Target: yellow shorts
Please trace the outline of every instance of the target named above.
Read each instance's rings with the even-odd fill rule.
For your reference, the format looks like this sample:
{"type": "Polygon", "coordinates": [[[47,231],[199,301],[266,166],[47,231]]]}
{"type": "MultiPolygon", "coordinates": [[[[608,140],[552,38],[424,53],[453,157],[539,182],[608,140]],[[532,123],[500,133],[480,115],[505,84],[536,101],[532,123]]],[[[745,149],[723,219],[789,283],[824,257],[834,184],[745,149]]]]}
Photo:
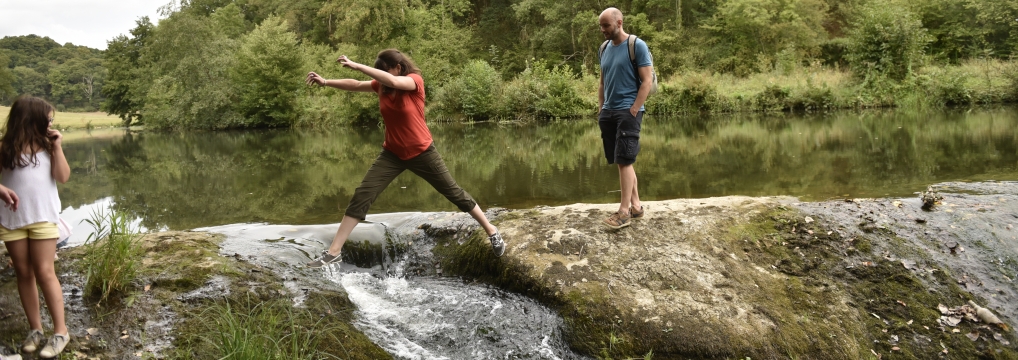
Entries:
{"type": "Polygon", "coordinates": [[[59,229],[55,223],[47,222],[40,222],[20,228],[21,229],[10,230],[0,226],[0,241],[6,242],[20,240],[28,238],[36,240],[53,239],[59,238],[59,229]]]}

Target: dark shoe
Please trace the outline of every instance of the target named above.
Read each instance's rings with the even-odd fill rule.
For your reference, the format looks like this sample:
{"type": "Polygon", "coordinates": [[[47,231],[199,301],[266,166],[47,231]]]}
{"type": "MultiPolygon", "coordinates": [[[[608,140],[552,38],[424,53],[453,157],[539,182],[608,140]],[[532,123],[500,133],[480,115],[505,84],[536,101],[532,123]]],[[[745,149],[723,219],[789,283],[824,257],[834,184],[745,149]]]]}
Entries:
{"type": "Polygon", "coordinates": [[[627,214],[623,214],[619,212],[616,212],[603,221],[607,226],[613,229],[620,229],[630,225],[630,216],[627,214]]]}
{"type": "Polygon", "coordinates": [[[313,268],[317,268],[332,264],[334,263],[341,262],[341,253],[334,256],[329,254],[328,250],[323,250],[321,257],[311,262],[307,263],[307,266],[313,268]]]}
{"type": "Polygon", "coordinates": [[[492,250],[496,257],[500,257],[504,254],[505,250],[505,243],[500,233],[496,232],[495,234],[489,236],[489,241],[491,242],[492,250]]]}
{"type": "Polygon", "coordinates": [[[46,346],[42,350],[39,355],[44,358],[54,358],[58,356],[62,351],[65,347],[69,341],[69,334],[67,335],[56,334],[52,337],[51,337],[46,346]]]}
{"type": "Polygon", "coordinates": [[[33,353],[40,348],[45,341],[45,336],[41,330],[31,330],[26,338],[22,344],[22,349],[24,353],[33,353]]]}
{"type": "Polygon", "coordinates": [[[631,218],[635,220],[643,217],[645,212],[645,207],[641,206],[638,211],[633,207],[631,206],[629,209],[630,215],[631,213],[631,218]]]}

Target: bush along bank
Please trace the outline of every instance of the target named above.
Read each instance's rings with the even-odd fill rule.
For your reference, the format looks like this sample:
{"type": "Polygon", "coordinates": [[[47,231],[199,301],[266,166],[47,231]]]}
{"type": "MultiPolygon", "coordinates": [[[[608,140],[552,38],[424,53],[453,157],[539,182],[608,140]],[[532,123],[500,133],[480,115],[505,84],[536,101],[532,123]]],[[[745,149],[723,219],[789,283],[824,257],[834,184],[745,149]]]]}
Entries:
{"type": "MultiPolygon", "coordinates": [[[[94,249],[84,246],[61,251],[57,271],[67,295],[66,315],[72,339],[64,353],[81,358],[123,359],[130,358],[198,359],[238,358],[253,359],[319,359],[336,357],[354,359],[387,359],[392,357],[351,325],[354,307],[338,284],[320,281],[306,281],[309,274],[266,268],[242,256],[225,257],[218,254],[222,236],[198,232],[166,232],[146,235],[137,240],[137,277],[120,292],[101,295],[83,295],[86,281],[87,265],[84,260],[94,249]],[[283,286],[284,280],[300,281],[307,292],[283,286]]],[[[6,317],[0,323],[0,353],[15,353],[28,330],[22,318],[13,270],[7,266],[0,274],[0,314],[6,317]]]]}
{"type": "Polygon", "coordinates": [[[724,198],[647,202],[647,217],[620,231],[605,231],[598,222],[614,208],[608,205],[576,205],[511,212],[496,220],[510,247],[505,258],[493,259],[487,244],[479,234],[463,242],[453,238],[436,223],[424,230],[438,239],[434,251],[440,257],[445,273],[481,280],[534,297],[557,309],[567,323],[566,337],[574,349],[601,358],[794,358],[833,359],[896,356],[925,359],[942,356],[1016,358],[1014,335],[996,326],[972,320],[953,321],[941,307],[957,308],[970,300],[985,304],[988,299],[960,287],[950,268],[923,253],[923,248],[870,221],[857,232],[827,217],[850,220],[857,215],[827,210],[818,214],[810,212],[832,204],[824,204],[805,210],[792,205],[792,199],[724,198]]]}
{"type": "MultiPolygon", "coordinates": [[[[948,107],[1014,103],[1018,102],[1018,62],[976,59],[966,61],[959,65],[929,66],[918,68],[899,80],[877,72],[858,74],[818,65],[754,74],[743,77],[725,74],[694,72],[673,76],[661,84],[659,92],[649,97],[646,103],[647,113],[655,115],[710,114],[748,112],[825,112],[844,109],[879,108],[930,109],[948,107]]],[[[429,100],[428,114],[430,119],[441,121],[507,120],[518,121],[587,117],[596,114],[597,75],[576,76],[561,68],[550,68],[539,62],[509,81],[503,81],[493,67],[482,61],[472,61],[460,76],[436,90],[433,100],[429,100]]]]}
{"type": "Polygon", "coordinates": [[[659,115],[699,113],[768,112],[792,111],[823,112],[840,109],[895,107],[910,109],[938,108],[948,106],[968,106],[984,104],[1018,103],[1018,63],[995,60],[969,60],[960,65],[923,67],[899,81],[876,73],[861,78],[844,71],[820,67],[800,68],[787,73],[755,74],[742,78],[729,75],[694,73],[673,77],[663,84],[660,92],[649,98],[646,105],[648,113],[659,115]]]}

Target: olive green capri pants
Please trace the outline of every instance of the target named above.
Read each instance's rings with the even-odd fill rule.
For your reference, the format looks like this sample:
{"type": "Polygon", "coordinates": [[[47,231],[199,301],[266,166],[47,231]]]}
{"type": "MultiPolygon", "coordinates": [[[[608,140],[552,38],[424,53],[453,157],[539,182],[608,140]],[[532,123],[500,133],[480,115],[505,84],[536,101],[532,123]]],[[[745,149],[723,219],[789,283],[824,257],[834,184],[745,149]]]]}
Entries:
{"type": "Polygon", "coordinates": [[[451,175],[437,150],[432,144],[424,152],[409,160],[403,160],[390,151],[383,149],[366,174],[353,196],[344,214],[363,221],[371,205],[382,191],[400,174],[405,170],[409,170],[426,181],[454,204],[463,212],[469,212],[477,205],[474,199],[458,185],[451,175]]]}

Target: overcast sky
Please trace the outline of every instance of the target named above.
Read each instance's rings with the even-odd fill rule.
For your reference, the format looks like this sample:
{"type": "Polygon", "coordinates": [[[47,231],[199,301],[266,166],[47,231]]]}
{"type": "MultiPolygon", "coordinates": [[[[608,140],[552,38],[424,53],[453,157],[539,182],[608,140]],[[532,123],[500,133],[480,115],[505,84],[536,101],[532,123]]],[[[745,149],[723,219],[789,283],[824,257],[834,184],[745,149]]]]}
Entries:
{"type": "Polygon", "coordinates": [[[149,16],[153,23],[157,23],[158,16],[158,8],[170,2],[170,0],[0,0],[0,37],[26,35],[32,34],[50,38],[62,45],[68,42],[79,45],[105,50],[107,41],[120,34],[129,35],[129,31],[136,26],[136,20],[143,16],[149,16]]]}

